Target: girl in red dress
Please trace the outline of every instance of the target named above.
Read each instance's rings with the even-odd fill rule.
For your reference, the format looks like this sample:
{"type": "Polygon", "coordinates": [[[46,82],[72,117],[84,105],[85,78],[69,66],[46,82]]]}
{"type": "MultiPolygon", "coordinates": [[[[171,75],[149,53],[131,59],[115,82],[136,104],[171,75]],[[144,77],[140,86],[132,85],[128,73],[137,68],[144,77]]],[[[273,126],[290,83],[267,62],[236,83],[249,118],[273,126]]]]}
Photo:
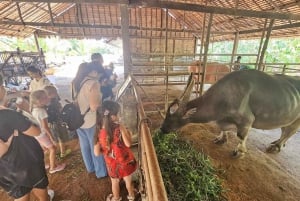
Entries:
{"type": "Polygon", "coordinates": [[[137,163],[135,159],[134,155],[130,148],[131,144],[131,132],[126,129],[125,126],[119,123],[119,117],[118,115],[120,108],[119,104],[113,101],[104,101],[101,108],[98,112],[97,119],[97,129],[96,129],[98,136],[97,142],[95,145],[94,150],[96,157],[103,153],[106,164],[109,176],[110,176],[112,185],[112,194],[108,195],[106,201],[121,201],[120,193],[120,189],[119,185],[120,179],[124,179],[128,193],[127,197],[129,201],[134,200],[134,189],[132,181],[132,176],[133,172],[137,169],[137,163]]]}

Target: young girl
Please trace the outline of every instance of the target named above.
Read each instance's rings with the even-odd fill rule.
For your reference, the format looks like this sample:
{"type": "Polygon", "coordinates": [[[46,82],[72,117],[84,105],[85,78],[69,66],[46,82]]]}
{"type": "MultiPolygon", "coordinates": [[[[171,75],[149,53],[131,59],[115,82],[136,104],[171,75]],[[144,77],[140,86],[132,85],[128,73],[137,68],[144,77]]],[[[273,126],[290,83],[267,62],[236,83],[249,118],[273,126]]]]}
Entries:
{"type": "Polygon", "coordinates": [[[100,110],[97,117],[97,127],[98,139],[95,144],[94,149],[95,155],[99,155],[103,153],[112,185],[112,194],[108,195],[106,201],[121,201],[119,183],[121,178],[125,181],[126,187],[129,195],[127,197],[129,201],[134,201],[134,189],[132,181],[132,175],[137,167],[137,163],[134,157],[133,153],[130,148],[131,144],[131,132],[126,129],[123,125],[119,123],[119,119],[118,115],[120,107],[116,102],[107,100],[109,101],[104,101],[100,110]]]}
{"type": "Polygon", "coordinates": [[[47,121],[48,116],[46,110],[44,109],[47,104],[49,103],[49,99],[45,91],[43,90],[37,90],[33,92],[32,92],[30,96],[30,106],[32,114],[32,115],[38,122],[41,129],[41,134],[38,136],[36,138],[40,144],[43,148],[49,150],[49,161],[50,168],[49,173],[51,174],[56,172],[61,171],[67,166],[63,163],[59,165],[56,165],[55,160],[56,149],[52,135],[52,134],[48,126],[48,119],[47,121]]]}
{"type": "Polygon", "coordinates": [[[70,154],[71,153],[71,149],[65,149],[65,144],[64,144],[68,139],[68,132],[67,128],[63,125],[62,120],[60,116],[60,113],[62,109],[62,106],[60,102],[60,98],[58,94],[57,89],[53,85],[49,85],[44,88],[50,100],[50,104],[46,108],[48,116],[48,122],[53,134],[54,134],[55,138],[58,142],[60,151],[60,157],[62,158],[70,154]]]}

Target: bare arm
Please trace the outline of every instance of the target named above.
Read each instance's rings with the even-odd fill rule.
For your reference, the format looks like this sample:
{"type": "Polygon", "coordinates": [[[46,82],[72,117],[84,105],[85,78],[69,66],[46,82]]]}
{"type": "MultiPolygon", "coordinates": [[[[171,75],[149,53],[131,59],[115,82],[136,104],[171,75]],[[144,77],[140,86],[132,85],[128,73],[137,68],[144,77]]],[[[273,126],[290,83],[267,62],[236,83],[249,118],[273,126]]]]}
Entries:
{"type": "Polygon", "coordinates": [[[131,133],[124,125],[120,124],[120,129],[122,137],[124,144],[128,147],[130,147],[132,142],[131,135],[131,133]]]}
{"type": "Polygon", "coordinates": [[[26,131],[23,131],[23,133],[29,136],[36,136],[40,135],[41,131],[39,127],[35,125],[31,125],[26,131]]]}
{"type": "Polygon", "coordinates": [[[96,111],[97,109],[100,105],[101,101],[100,84],[97,82],[95,82],[92,86],[89,92],[89,100],[90,110],[92,111],[96,111]]]}

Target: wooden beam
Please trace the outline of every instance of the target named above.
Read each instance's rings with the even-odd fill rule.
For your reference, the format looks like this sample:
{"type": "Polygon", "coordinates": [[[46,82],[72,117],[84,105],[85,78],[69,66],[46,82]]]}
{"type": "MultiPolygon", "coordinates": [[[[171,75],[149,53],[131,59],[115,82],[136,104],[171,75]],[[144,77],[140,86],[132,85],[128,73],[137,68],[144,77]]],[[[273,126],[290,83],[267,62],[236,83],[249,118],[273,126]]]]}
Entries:
{"type": "Polygon", "coordinates": [[[224,15],[239,16],[249,17],[262,18],[279,19],[284,20],[300,20],[300,15],[296,14],[286,13],[271,12],[261,11],[248,10],[244,9],[228,8],[211,6],[207,6],[196,4],[180,3],[166,1],[162,2],[142,1],[140,0],[132,0],[130,4],[131,7],[141,6],[142,7],[152,7],[159,8],[172,9],[186,11],[202,12],[207,13],[222,14],[224,15]]]}
{"type": "MultiPolygon", "coordinates": [[[[233,46],[231,59],[231,63],[232,63],[234,62],[234,58],[237,52],[237,50],[239,42],[239,35],[238,31],[235,35],[233,46]]],[[[232,71],[233,65],[230,65],[230,71],[232,71]]]]}
{"type": "Polygon", "coordinates": [[[101,4],[129,4],[129,0],[8,0],[11,2],[31,2],[52,3],[84,3],[101,4]]]}
{"type": "Polygon", "coordinates": [[[50,15],[51,23],[53,27],[54,24],[54,19],[52,13],[52,11],[50,3],[47,3],[49,15],[50,15]]]}
{"type": "Polygon", "coordinates": [[[54,3],[80,3],[103,4],[126,4],[132,7],[140,6],[141,7],[152,7],[161,8],[190,11],[220,14],[238,16],[252,17],[263,18],[268,18],[286,20],[300,20],[300,15],[296,14],[286,13],[271,12],[261,11],[256,11],[243,9],[229,8],[209,6],[205,6],[197,4],[192,4],[172,2],[149,1],[135,0],[130,0],[132,1],[126,0],[10,0],[10,2],[31,2],[54,3]]]}
{"type": "Polygon", "coordinates": [[[263,70],[262,66],[264,59],[265,52],[267,48],[268,44],[272,29],[273,25],[275,20],[273,19],[272,18],[269,24],[268,30],[267,31],[266,36],[263,47],[261,52],[260,57],[258,68],[258,70],[261,70],[259,71],[263,70]]]}
{"type": "Polygon", "coordinates": [[[18,12],[19,17],[23,25],[24,25],[24,19],[23,21],[21,10],[18,2],[16,2],[16,4],[18,12]]]}
{"type": "MultiPolygon", "coordinates": [[[[288,24],[276,26],[273,27],[272,30],[279,30],[283,29],[296,28],[300,27],[300,22],[296,22],[298,23],[288,24]]],[[[263,28],[258,28],[260,29],[256,29],[241,31],[238,33],[242,34],[249,34],[259,32],[261,32],[265,29],[263,28]]]]}
{"type": "MultiPolygon", "coordinates": [[[[169,75],[168,77],[169,72],[169,68],[167,66],[167,59],[166,54],[168,51],[168,26],[167,26],[166,26],[165,37],[164,54],[164,65],[163,67],[166,72],[165,81],[166,81],[165,94],[166,94],[165,97],[165,111],[167,111],[168,107],[169,95],[168,97],[169,83],[169,75]]],[[[168,19],[169,21],[168,15],[169,17],[169,13],[168,9],[166,9],[165,16],[165,21],[166,25],[169,25],[168,24],[168,19]]]]}
{"type": "Polygon", "coordinates": [[[38,36],[36,32],[36,30],[33,35],[34,35],[35,42],[37,50],[38,51],[40,56],[41,56],[41,51],[38,41],[38,36]]]}
{"type": "Polygon", "coordinates": [[[259,56],[261,52],[262,48],[263,41],[265,36],[266,29],[268,21],[268,19],[265,19],[264,28],[261,34],[261,38],[258,50],[258,54],[256,55],[258,55],[256,60],[255,69],[258,69],[259,61],[259,56]]]}
{"type": "Polygon", "coordinates": [[[128,6],[126,5],[120,5],[121,16],[122,32],[123,53],[124,63],[124,77],[126,78],[129,74],[129,72],[131,72],[132,65],[131,62],[131,50],[130,46],[129,27],[129,17],[128,6]]]}
{"type": "MultiPolygon", "coordinates": [[[[201,79],[201,83],[205,83],[204,82],[206,73],[207,61],[208,60],[207,57],[209,46],[210,34],[213,18],[213,14],[211,13],[209,17],[209,20],[207,30],[205,42],[204,49],[203,61],[203,65],[202,74],[203,72],[201,79]]],[[[205,85],[201,84],[200,89],[199,95],[202,95],[204,91],[204,86],[205,85]]]]}
{"type": "MultiPolygon", "coordinates": [[[[2,19],[1,21],[0,19],[0,25],[14,25],[40,27],[57,27],[64,28],[62,27],[71,28],[85,28],[106,29],[116,29],[121,30],[121,26],[117,25],[103,25],[81,24],[79,25],[75,23],[55,23],[53,26],[51,22],[24,22],[24,24],[22,23],[23,22],[6,19],[2,19]]],[[[274,26],[272,30],[278,30],[283,29],[296,28],[300,27],[300,22],[297,22],[297,23],[274,26]]],[[[145,30],[160,31],[164,31],[167,29],[163,28],[152,28],[133,26],[129,26],[129,29],[134,30],[145,30]]],[[[254,29],[241,31],[238,33],[241,35],[245,34],[249,34],[263,31],[263,27],[258,29],[254,29]]],[[[169,32],[182,32],[195,33],[199,33],[200,30],[195,30],[173,29],[168,29],[169,32]]],[[[210,33],[215,34],[221,34],[222,32],[217,31],[213,32],[213,31],[210,33]]],[[[233,34],[235,32],[224,32],[224,34],[228,34],[231,33],[233,34]]]]}

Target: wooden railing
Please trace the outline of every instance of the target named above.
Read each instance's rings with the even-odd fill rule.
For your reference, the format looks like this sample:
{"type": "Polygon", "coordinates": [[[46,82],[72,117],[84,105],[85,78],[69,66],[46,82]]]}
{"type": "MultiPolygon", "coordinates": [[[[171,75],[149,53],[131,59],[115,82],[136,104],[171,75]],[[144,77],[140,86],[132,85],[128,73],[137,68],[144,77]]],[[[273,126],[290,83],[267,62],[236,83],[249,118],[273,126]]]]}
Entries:
{"type": "Polygon", "coordinates": [[[116,100],[119,100],[122,95],[124,94],[126,89],[130,86],[132,87],[137,104],[138,117],[139,121],[138,138],[138,150],[140,169],[139,167],[140,175],[140,185],[139,189],[142,195],[142,201],[168,201],[167,195],[163,181],[160,169],[155,150],[153,143],[151,133],[147,121],[147,117],[144,110],[143,105],[138,93],[137,88],[136,82],[130,74],[119,89],[116,95],[116,100]]]}

